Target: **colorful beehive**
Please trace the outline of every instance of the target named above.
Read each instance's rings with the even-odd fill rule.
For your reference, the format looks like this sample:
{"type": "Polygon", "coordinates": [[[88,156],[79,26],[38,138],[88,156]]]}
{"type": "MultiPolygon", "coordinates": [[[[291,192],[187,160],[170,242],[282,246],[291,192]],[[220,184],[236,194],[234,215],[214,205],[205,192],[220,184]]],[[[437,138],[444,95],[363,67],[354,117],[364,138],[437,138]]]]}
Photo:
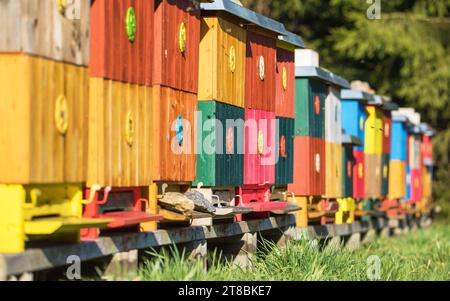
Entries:
{"type": "Polygon", "coordinates": [[[219,187],[236,186],[240,186],[244,184],[244,154],[243,150],[244,146],[244,109],[214,101],[203,102],[199,102],[199,115],[198,120],[201,125],[197,141],[197,150],[199,154],[197,158],[197,179],[195,185],[202,181],[204,186],[215,186],[219,187]]]}
{"type": "MultiPolygon", "coordinates": [[[[374,100],[373,95],[361,91],[353,90],[341,90],[342,116],[342,127],[346,132],[348,134],[357,137],[360,141],[364,142],[365,136],[364,129],[365,131],[366,113],[365,106],[367,102],[374,100]]],[[[353,166],[353,197],[356,199],[362,199],[365,197],[364,178],[364,143],[362,145],[355,145],[353,148],[353,156],[355,160],[355,164],[353,166]]]]}
{"type": "Polygon", "coordinates": [[[299,48],[304,48],[303,40],[298,36],[287,31],[286,34],[278,37],[277,44],[277,54],[276,77],[275,114],[276,112],[277,117],[294,118],[295,116],[295,50],[299,48]]]}
{"type": "Polygon", "coordinates": [[[244,24],[255,24],[255,19],[249,18],[246,13],[249,10],[230,1],[224,1],[217,1],[211,4],[206,3],[201,4],[202,16],[201,29],[199,75],[199,93],[198,98],[202,101],[217,101],[233,105],[244,108],[246,60],[246,30],[244,24]]]}
{"type": "Polygon", "coordinates": [[[200,8],[197,2],[203,2],[205,1],[183,0],[158,0],[154,2],[154,30],[153,39],[151,42],[154,47],[153,55],[154,57],[152,67],[153,72],[152,79],[153,85],[159,85],[187,92],[194,93],[198,93],[199,52],[200,38],[200,8]]]}
{"type": "Polygon", "coordinates": [[[383,99],[375,94],[375,99],[373,102],[369,102],[366,107],[367,115],[365,126],[364,154],[365,176],[365,197],[369,199],[378,199],[382,197],[381,186],[382,188],[382,179],[383,169],[382,165],[383,159],[382,152],[383,154],[383,112],[382,108],[383,103],[383,99]]]}
{"type": "Polygon", "coordinates": [[[140,0],[95,0],[92,4],[90,15],[91,15],[91,34],[90,45],[91,49],[90,56],[91,60],[90,67],[90,77],[102,78],[129,83],[143,85],[152,85],[152,74],[154,67],[153,59],[154,35],[154,19],[153,15],[154,7],[154,1],[140,0]]]}
{"type": "Polygon", "coordinates": [[[421,212],[425,214],[429,214],[431,208],[432,196],[433,165],[432,138],[435,134],[435,132],[429,125],[425,123],[421,123],[420,126],[422,134],[422,169],[422,197],[420,206],[421,212]]]}
{"type": "Polygon", "coordinates": [[[334,199],[342,197],[342,142],[341,110],[340,93],[340,87],[336,87],[330,86],[328,95],[325,101],[325,150],[326,166],[325,173],[326,181],[325,188],[326,186],[324,197],[328,199],[334,199]]]}
{"type": "Polygon", "coordinates": [[[407,130],[409,121],[407,117],[396,111],[392,113],[391,147],[389,166],[390,171],[389,176],[389,188],[388,199],[394,200],[395,199],[401,199],[406,196],[407,156],[407,130]]]}
{"type": "Polygon", "coordinates": [[[3,28],[0,38],[0,52],[5,53],[23,53],[63,62],[74,64],[80,66],[89,66],[89,18],[90,0],[66,1],[44,0],[39,1],[15,0],[2,1],[2,7],[0,13],[0,27],[3,28]]]}
{"type": "MultiPolygon", "coordinates": [[[[88,22],[71,19],[77,17],[70,14],[74,6],[59,6],[53,1],[42,1],[39,5],[30,1],[7,1],[2,8],[2,25],[8,29],[0,40],[0,123],[1,157],[0,184],[0,253],[18,253],[24,250],[26,242],[38,239],[46,239],[70,242],[76,242],[79,238],[79,230],[85,227],[101,227],[107,224],[107,220],[82,219],[82,206],[90,201],[83,200],[82,183],[86,180],[87,132],[88,88],[87,61],[84,51],[89,37],[83,26],[88,26],[88,22]],[[34,28],[30,28],[26,23],[33,19],[34,28]]],[[[82,1],[77,3],[79,9],[89,9],[88,1],[82,1]]]]}

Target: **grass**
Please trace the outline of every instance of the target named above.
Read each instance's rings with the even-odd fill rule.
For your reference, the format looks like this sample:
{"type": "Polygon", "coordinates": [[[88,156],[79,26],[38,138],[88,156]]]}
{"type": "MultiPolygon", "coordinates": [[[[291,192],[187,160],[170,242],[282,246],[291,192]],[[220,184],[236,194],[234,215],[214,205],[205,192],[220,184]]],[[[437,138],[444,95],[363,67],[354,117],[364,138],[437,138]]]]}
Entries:
{"type": "Polygon", "coordinates": [[[212,280],[229,281],[247,280],[251,281],[264,280],[280,280],[287,281],[304,280],[308,281],[337,280],[367,280],[368,258],[373,255],[378,256],[381,262],[380,280],[396,281],[411,280],[450,280],[450,226],[443,224],[435,224],[430,229],[422,230],[398,237],[380,238],[375,242],[367,246],[354,251],[350,251],[340,248],[323,248],[313,241],[306,241],[288,242],[285,248],[279,249],[271,243],[266,242],[262,249],[253,260],[253,268],[244,270],[222,262],[217,254],[213,254],[209,259],[208,270],[202,260],[188,260],[185,255],[174,249],[159,254],[155,252],[152,259],[145,262],[140,269],[139,278],[143,280],[153,280],[212,281],[212,280]]]}

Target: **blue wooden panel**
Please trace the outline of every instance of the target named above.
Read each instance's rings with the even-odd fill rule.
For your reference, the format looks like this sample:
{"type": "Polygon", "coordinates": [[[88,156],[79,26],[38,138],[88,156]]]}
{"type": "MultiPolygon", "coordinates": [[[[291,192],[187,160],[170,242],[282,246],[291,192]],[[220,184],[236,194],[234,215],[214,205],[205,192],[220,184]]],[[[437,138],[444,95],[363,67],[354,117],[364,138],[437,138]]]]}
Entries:
{"type": "Polygon", "coordinates": [[[410,165],[407,165],[406,168],[406,194],[402,201],[409,201],[411,197],[411,172],[410,165]]]}
{"type": "Polygon", "coordinates": [[[405,123],[396,121],[392,122],[391,145],[391,149],[390,160],[397,160],[406,161],[407,157],[407,129],[405,123]]]}
{"type": "MultiPolygon", "coordinates": [[[[366,114],[365,107],[364,103],[362,103],[356,100],[341,100],[342,108],[342,128],[345,129],[346,133],[357,137],[362,141],[364,141],[364,129],[366,118],[366,114]]],[[[363,151],[365,146],[355,146],[355,149],[363,151]]]]}

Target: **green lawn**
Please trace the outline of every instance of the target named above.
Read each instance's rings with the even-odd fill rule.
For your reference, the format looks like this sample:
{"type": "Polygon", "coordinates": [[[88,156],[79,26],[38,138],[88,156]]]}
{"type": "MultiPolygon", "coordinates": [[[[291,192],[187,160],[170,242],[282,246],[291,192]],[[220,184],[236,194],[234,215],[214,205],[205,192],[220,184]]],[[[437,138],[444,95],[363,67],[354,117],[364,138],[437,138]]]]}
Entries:
{"type": "MultiPolygon", "coordinates": [[[[267,246],[268,255],[258,254],[254,260],[254,267],[248,271],[233,267],[226,263],[219,263],[218,256],[213,254],[210,259],[210,263],[207,270],[201,261],[194,261],[186,260],[182,254],[172,251],[171,255],[165,254],[155,254],[155,258],[144,263],[140,270],[140,280],[183,280],[187,281],[202,280],[303,280],[369,280],[367,275],[368,267],[367,260],[375,255],[380,259],[381,265],[379,272],[380,280],[450,280],[449,264],[450,260],[450,225],[434,224],[430,229],[422,230],[398,237],[382,238],[371,244],[352,252],[344,249],[328,248],[319,247],[317,243],[304,241],[290,242],[283,250],[271,245],[267,246]]],[[[377,267],[372,267],[370,271],[377,271],[377,267]]]]}

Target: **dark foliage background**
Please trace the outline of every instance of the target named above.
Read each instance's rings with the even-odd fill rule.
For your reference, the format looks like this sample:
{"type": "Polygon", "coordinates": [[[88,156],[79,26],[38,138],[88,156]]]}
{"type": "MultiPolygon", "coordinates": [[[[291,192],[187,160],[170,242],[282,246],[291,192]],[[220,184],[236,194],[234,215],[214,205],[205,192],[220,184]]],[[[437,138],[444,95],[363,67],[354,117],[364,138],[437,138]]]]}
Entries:
{"type": "Polygon", "coordinates": [[[288,29],[302,36],[306,43],[307,48],[311,48],[319,52],[322,66],[350,80],[366,80],[379,94],[391,96],[399,105],[413,107],[422,114],[422,120],[432,125],[438,132],[434,142],[434,154],[436,165],[434,189],[434,196],[448,219],[450,216],[450,97],[450,0],[381,0],[381,20],[370,20],[367,16],[367,11],[372,4],[364,0],[241,0],[244,5],[285,24],[288,29]]]}

